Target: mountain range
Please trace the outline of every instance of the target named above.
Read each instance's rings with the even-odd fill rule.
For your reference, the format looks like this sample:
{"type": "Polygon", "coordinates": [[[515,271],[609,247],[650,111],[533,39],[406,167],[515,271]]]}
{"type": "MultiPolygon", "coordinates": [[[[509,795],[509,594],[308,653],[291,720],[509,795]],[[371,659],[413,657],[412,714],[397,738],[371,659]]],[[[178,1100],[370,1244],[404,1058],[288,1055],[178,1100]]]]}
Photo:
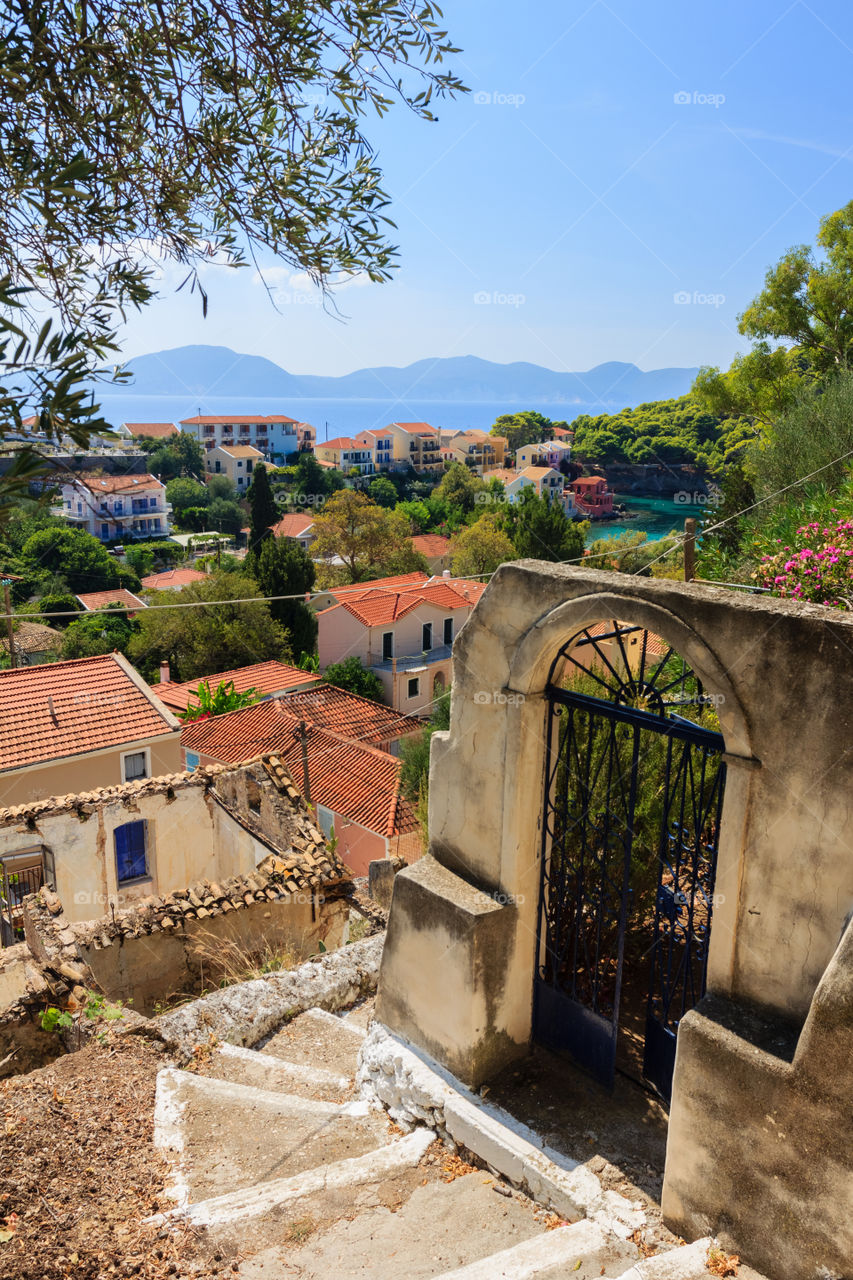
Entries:
{"type": "Polygon", "coordinates": [[[670,368],[642,371],[631,363],[607,362],[584,372],[558,372],[529,362],[497,363],[473,356],[425,359],[401,368],[390,366],[363,369],[335,377],[291,373],[267,358],[237,353],[226,347],[191,345],[139,356],[129,361],[126,367],[135,375],[126,392],[134,396],[290,398],[349,400],[413,399],[424,401],[503,401],[508,407],[533,408],[541,404],[590,406],[597,403],[599,412],[687,394],[696,374],[696,368],[670,368]]]}

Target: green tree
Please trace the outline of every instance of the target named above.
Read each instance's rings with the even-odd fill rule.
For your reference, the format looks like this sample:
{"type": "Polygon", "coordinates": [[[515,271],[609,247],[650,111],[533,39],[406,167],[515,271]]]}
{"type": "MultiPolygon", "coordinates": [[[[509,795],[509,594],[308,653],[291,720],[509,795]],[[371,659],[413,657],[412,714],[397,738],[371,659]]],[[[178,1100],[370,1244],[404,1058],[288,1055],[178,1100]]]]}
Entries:
{"type": "Polygon", "coordinates": [[[328,665],[322,675],[326,683],[377,702],[383,702],[383,688],[379,677],[373,672],[364,667],[358,657],[353,656],[340,662],[328,665]]]}
{"type": "Polygon", "coordinates": [[[368,487],[368,493],[371,499],[381,507],[394,508],[398,500],[398,493],[394,484],[386,476],[377,476],[368,487]]]}
{"type": "Polygon", "coordinates": [[[72,621],[72,617],[65,616],[83,609],[75,594],[68,592],[53,591],[39,597],[31,606],[25,605],[20,612],[32,612],[49,615],[60,615],[55,618],[51,617],[39,618],[46,625],[51,625],[57,628],[66,628],[72,621]]]}
{"type": "Polygon", "coordinates": [[[109,607],[71,621],[64,634],[61,656],[64,660],[109,653],[117,650],[124,652],[137,629],[135,622],[129,619],[125,613],[115,611],[109,607]]]}
{"type": "MultiPolygon", "coordinates": [[[[21,552],[21,561],[27,571],[46,584],[52,580],[64,582],[73,593],[104,590],[121,584],[123,576],[115,560],[95,537],[79,529],[47,528],[33,534],[24,545],[21,552]]],[[[140,582],[131,575],[138,589],[140,582]]]]}
{"type": "Polygon", "coordinates": [[[236,489],[234,483],[228,475],[223,473],[218,474],[214,473],[208,476],[206,480],[206,488],[211,501],[217,497],[231,501],[236,499],[236,489]]]}
{"type": "Polygon", "coordinates": [[[172,506],[176,520],[180,521],[183,514],[188,507],[206,507],[210,501],[210,492],[206,486],[193,478],[171,478],[166,484],[165,495],[166,499],[172,506]]]}
{"type": "MultiPolygon", "coordinates": [[[[254,577],[264,596],[304,595],[312,590],[316,575],[315,565],[310,557],[297,542],[290,538],[266,538],[247,555],[245,562],[246,571],[254,577]]],[[[286,631],[292,653],[297,660],[315,652],[318,626],[316,617],[301,599],[272,600],[269,605],[272,616],[286,631]]]]}
{"type": "Polygon", "coordinates": [[[173,591],[154,593],[150,603],[166,605],[211,601],[209,607],[163,609],[146,609],[137,616],[139,631],[128,645],[128,656],[149,678],[153,678],[161,662],[168,659],[175,679],[186,680],[271,659],[287,661],[290,655],[284,631],[273,618],[253,579],[243,574],[217,573],[183,588],[178,601],[173,591]],[[226,603],[242,600],[248,603],[226,603]]]}
{"type": "Polygon", "coordinates": [[[214,685],[211,681],[201,681],[196,689],[191,691],[196,700],[195,705],[189,703],[185,712],[178,712],[178,718],[185,722],[191,722],[230,712],[255,704],[261,697],[260,692],[254,688],[238,692],[232,680],[227,682],[221,681],[214,685]]]}
{"type": "Polygon", "coordinates": [[[214,498],[204,513],[201,525],[196,526],[195,531],[203,531],[206,526],[214,531],[234,536],[239,533],[246,523],[245,513],[238,502],[221,498],[214,498]]]}
{"type": "Polygon", "coordinates": [[[196,437],[188,432],[181,431],[171,437],[154,439],[143,438],[138,442],[149,454],[149,470],[161,478],[182,477],[202,478],[205,472],[204,463],[205,451],[196,437]]]}
{"type": "Polygon", "coordinates": [[[451,566],[453,573],[460,576],[479,577],[493,573],[502,563],[518,558],[513,543],[501,525],[500,517],[495,512],[488,512],[473,524],[463,529],[453,541],[451,566]]]}
{"type": "Polygon", "coordinates": [[[150,547],[136,546],[128,546],[124,555],[128,566],[140,580],[152,574],[154,570],[155,556],[154,552],[150,547]]]}
{"type": "MultiPolygon", "coordinates": [[[[158,260],[179,264],[207,307],[198,267],[210,261],[239,265],[272,255],[325,287],[363,273],[381,282],[396,264],[375,149],[364,130],[366,116],[400,99],[424,119],[432,119],[432,99],[464,88],[440,63],[455,50],[440,25],[440,9],[428,0],[413,10],[381,0],[307,0],[297,6],[278,0],[259,6],[221,0],[214,15],[204,0],[140,0],[117,6],[109,0],[90,0],[82,6],[47,0],[6,6],[0,31],[3,112],[0,118],[0,357],[14,372],[4,391],[0,435],[18,425],[30,402],[54,437],[67,428],[84,445],[90,429],[109,429],[85,390],[94,369],[106,371],[126,309],[145,305],[155,295],[158,260]],[[58,319],[41,329],[45,312],[58,319]]],[[[21,448],[12,481],[20,486],[44,462],[33,449],[21,448]]]]}
{"type": "Polygon", "coordinates": [[[584,522],[575,523],[567,517],[559,502],[536,494],[532,487],[526,487],[515,504],[510,509],[513,531],[513,543],[517,557],[559,562],[582,558],[588,524],[584,522]]]}
{"type": "Polygon", "coordinates": [[[486,484],[482,479],[461,463],[455,462],[448,467],[434,491],[433,500],[442,501],[450,507],[455,508],[466,516],[475,510],[478,495],[486,490],[486,484]]]}
{"type": "Polygon", "coordinates": [[[566,428],[566,422],[555,422],[536,411],[530,410],[498,416],[490,431],[491,435],[505,437],[510,452],[514,452],[525,445],[553,438],[554,427],[566,428]]]}
{"type": "Polygon", "coordinates": [[[247,492],[247,498],[250,508],[250,548],[257,548],[265,538],[271,537],[270,528],[279,519],[279,511],[271,490],[266,467],[263,463],[258,463],[254,469],[252,482],[247,492]]]}
{"type": "MultiPolygon", "coordinates": [[[[358,582],[393,570],[387,566],[398,566],[401,562],[416,563],[418,558],[411,541],[410,528],[406,517],[396,511],[390,512],[379,507],[365,495],[355,490],[345,489],[333,495],[314,519],[315,536],[312,551],[315,557],[325,559],[330,566],[336,558],[342,561],[347,582],[358,582]]],[[[395,567],[394,572],[406,571],[395,567]]]]}

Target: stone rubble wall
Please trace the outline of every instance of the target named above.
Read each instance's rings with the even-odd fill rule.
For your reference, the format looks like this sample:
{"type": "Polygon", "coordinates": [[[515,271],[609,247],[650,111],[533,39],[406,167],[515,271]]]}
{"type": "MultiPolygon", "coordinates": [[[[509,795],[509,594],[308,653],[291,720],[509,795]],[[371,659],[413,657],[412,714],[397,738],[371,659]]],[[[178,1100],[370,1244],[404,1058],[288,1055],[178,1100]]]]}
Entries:
{"type": "Polygon", "coordinates": [[[347,1007],[375,991],[385,934],[377,934],[364,940],[312,959],[293,970],[275,973],[217,991],[151,1020],[150,1028],[179,1058],[189,1059],[197,1046],[208,1044],[212,1039],[246,1047],[254,1047],[294,1017],[314,1006],[333,1012],[347,1007]]]}

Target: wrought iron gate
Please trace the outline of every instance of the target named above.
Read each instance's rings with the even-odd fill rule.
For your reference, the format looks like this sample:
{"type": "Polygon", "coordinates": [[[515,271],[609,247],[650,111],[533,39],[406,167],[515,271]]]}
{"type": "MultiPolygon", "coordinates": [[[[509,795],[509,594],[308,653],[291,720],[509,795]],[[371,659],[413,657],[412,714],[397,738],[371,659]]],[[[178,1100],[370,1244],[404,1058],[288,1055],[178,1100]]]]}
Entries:
{"type": "Polygon", "coordinates": [[[670,1094],[678,1022],[704,993],[713,899],[717,844],[725,780],[722,735],[708,724],[710,699],[683,660],[644,629],[615,621],[585,630],[567,643],[555,660],[548,691],[548,741],[534,1025],[536,1039],[554,1049],[565,1050],[606,1084],[613,1083],[627,942],[642,939],[641,958],[647,981],[643,1073],[667,1098],[670,1094]]]}

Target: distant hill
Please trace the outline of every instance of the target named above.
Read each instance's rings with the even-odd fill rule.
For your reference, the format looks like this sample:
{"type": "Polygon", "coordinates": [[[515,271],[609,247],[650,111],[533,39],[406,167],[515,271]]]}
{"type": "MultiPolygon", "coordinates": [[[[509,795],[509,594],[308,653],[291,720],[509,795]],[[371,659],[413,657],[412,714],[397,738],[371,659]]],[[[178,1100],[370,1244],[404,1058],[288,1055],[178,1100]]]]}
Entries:
{"type": "Polygon", "coordinates": [[[609,362],[582,373],[558,372],[527,362],[500,364],[472,356],[420,360],[408,366],[368,368],[338,377],[292,374],[264,357],[241,355],[225,347],[194,345],[139,356],[127,364],[135,379],[126,389],[133,396],[282,397],[329,399],[407,399],[415,387],[418,401],[501,401],[510,407],[527,408],[544,404],[587,405],[593,402],[617,408],[686,395],[696,374],[696,368],[667,368],[643,372],[630,363],[609,362]]]}

